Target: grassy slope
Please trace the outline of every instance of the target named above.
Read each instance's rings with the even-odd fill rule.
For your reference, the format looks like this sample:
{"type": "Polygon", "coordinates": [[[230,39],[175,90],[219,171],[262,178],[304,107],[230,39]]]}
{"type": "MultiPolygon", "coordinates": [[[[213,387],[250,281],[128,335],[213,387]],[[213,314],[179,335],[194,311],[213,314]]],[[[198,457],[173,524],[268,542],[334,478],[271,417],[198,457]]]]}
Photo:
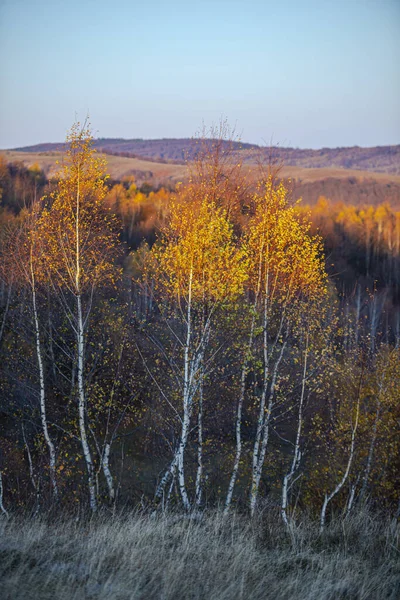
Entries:
{"type": "MultiPolygon", "coordinates": [[[[111,176],[116,179],[121,179],[125,176],[133,175],[137,171],[141,171],[145,173],[150,172],[156,177],[160,179],[167,179],[177,180],[185,175],[186,169],[185,165],[180,165],[157,163],[134,158],[129,158],[107,155],[106,156],[109,171],[111,176]]],[[[15,151],[4,151],[3,154],[8,162],[22,162],[25,166],[29,167],[34,164],[38,164],[40,168],[44,170],[47,176],[51,177],[55,175],[58,169],[57,162],[62,160],[62,153],[56,152],[34,153],[15,151]]]]}
{"type": "MultiPolygon", "coordinates": [[[[376,173],[369,171],[361,171],[352,169],[332,168],[305,168],[294,166],[284,166],[279,173],[283,177],[289,177],[306,182],[320,181],[328,178],[341,179],[346,179],[353,177],[360,181],[367,180],[372,180],[383,184],[392,183],[400,184],[400,175],[395,175],[383,173],[376,173]]],[[[106,155],[110,173],[113,178],[118,179],[130,174],[134,171],[152,172],[156,177],[176,180],[185,176],[186,170],[185,165],[167,164],[133,158],[120,157],[111,155],[106,155]]],[[[3,151],[3,154],[8,162],[22,162],[27,166],[31,166],[36,163],[50,176],[54,175],[57,170],[56,160],[62,160],[62,154],[58,152],[44,152],[38,153],[15,151],[3,151]]]]}
{"type": "Polygon", "coordinates": [[[235,514],[225,521],[220,513],[212,513],[197,519],[178,516],[102,515],[89,522],[69,520],[50,522],[32,519],[0,520],[0,587],[2,600],[48,599],[61,600],[79,599],[162,600],[285,600],[396,599],[400,597],[399,524],[361,514],[333,523],[322,536],[318,535],[317,524],[304,522],[293,527],[290,536],[283,528],[278,515],[265,513],[252,522],[235,514]]]}
{"type": "MultiPolygon", "coordinates": [[[[326,196],[334,202],[341,201],[355,205],[368,204],[375,205],[387,201],[396,209],[400,209],[400,175],[389,174],[338,168],[306,168],[285,165],[279,172],[279,177],[292,180],[290,187],[293,191],[293,199],[303,198],[304,204],[314,204],[320,196],[326,196]]],[[[187,175],[187,169],[185,165],[160,163],[140,159],[106,155],[109,173],[113,179],[120,180],[133,175],[140,186],[145,180],[154,185],[173,185],[178,181],[183,181],[187,175]]],[[[47,176],[51,178],[57,171],[57,160],[62,160],[62,154],[58,152],[42,152],[38,153],[17,151],[7,151],[3,153],[8,162],[22,162],[28,167],[36,163],[44,170],[47,176]]],[[[259,169],[255,164],[246,163],[244,169],[250,169],[251,178],[257,179],[260,173],[259,169]]]]}
{"type": "MultiPolygon", "coordinates": [[[[299,167],[314,168],[335,167],[374,171],[386,173],[400,174],[400,145],[391,146],[359,147],[350,147],[311,149],[286,148],[278,146],[271,148],[258,146],[251,144],[223,141],[222,146],[231,150],[237,150],[244,160],[253,160],[254,154],[267,160],[271,154],[278,162],[299,167]]],[[[129,153],[136,156],[176,161],[180,162],[184,157],[191,156],[198,148],[199,140],[186,138],[180,139],[152,139],[148,140],[138,139],[108,139],[104,138],[94,140],[95,147],[113,153],[129,153]]],[[[44,143],[36,145],[18,148],[18,150],[33,152],[46,152],[64,149],[65,144],[49,143],[44,143]]],[[[201,140],[201,144],[213,144],[212,140],[201,140]]]]}

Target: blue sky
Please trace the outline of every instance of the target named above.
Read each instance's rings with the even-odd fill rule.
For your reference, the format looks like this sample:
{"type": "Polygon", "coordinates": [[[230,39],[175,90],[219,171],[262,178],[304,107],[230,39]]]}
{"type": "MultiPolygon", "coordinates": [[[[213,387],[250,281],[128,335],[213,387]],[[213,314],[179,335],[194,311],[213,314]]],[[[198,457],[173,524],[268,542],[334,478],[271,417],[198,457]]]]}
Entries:
{"type": "Polygon", "coordinates": [[[82,120],[88,112],[95,134],[101,137],[192,137],[204,124],[211,125],[224,116],[245,141],[305,147],[368,146],[400,143],[400,0],[191,0],[149,0],[141,2],[134,0],[0,0],[0,149],[48,141],[61,141],[77,115],[82,120]]]}

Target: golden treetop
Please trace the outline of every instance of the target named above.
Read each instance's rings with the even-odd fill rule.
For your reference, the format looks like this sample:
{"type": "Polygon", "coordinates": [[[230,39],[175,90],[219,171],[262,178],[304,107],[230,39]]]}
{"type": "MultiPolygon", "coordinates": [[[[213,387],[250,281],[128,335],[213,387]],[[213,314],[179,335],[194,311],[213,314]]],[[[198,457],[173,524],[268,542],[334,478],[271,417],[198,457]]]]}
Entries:
{"type": "Polygon", "coordinates": [[[233,235],[233,229],[224,209],[216,207],[214,202],[205,197],[200,203],[189,202],[183,203],[176,202],[172,204],[170,220],[162,232],[161,241],[152,251],[156,266],[158,283],[169,296],[181,300],[207,304],[212,303],[221,303],[234,300],[242,291],[247,275],[247,263],[244,251],[236,247],[233,235]]]}
{"type": "Polygon", "coordinates": [[[257,289],[271,298],[283,298],[292,299],[300,294],[311,299],[323,296],[326,292],[327,276],[325,272],[321,241],[319,237],[310,235],[310,223],[300,217],[294,206],[290,206],[287,199],[287,190],[283,183],[275,187],[271,177],[266,183],[264,192],[256,194],[254,198],[255,212],[248,223],[244,241],[249,259],[250,286],[256,293],[257,289]]]}
{"type": "Polygon", "coordinates": [[[41,216],[38,228],[38,234],[45,244],[44,260],[47,271],[74,294],[78,294],[104,280],[112,281],[116,273],[113,263],[113,257],[117,249],[118,241],[115,218],[105,206],[104,202],[107,191],[104,159],[98,156],[93,148],[90,130],[83,128],[77,123],[72,128],[67,138],[69,149],[61,171],[56,190],[51,194],[50,201],[41,216]]]}

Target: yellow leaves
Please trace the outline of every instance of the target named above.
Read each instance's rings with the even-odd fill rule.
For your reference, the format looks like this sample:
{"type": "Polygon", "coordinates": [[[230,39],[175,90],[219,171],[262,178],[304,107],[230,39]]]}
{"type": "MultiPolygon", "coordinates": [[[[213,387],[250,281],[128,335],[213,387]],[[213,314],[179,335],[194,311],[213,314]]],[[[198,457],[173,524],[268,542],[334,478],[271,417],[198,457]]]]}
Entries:
{"type": "Polygon", "coordinates": [[[250,284],[255,293],[261,286],[269,297],[290,299],[301,293],[308,297],[317,298],[326,294],[326,283],[327,277],[324,269],[321,240],[318,236],[311,236],[309,232],[310,224],[305,218],[301,219],[297,210],[288,204],[286,187],[282,183],[275,187],[270,177],[262,194],[257,194],[254,198],[255,211],[248,224],[245,241],[249,258],[250,274],[250,284]],[[268,290],[264,289],[267,284],[268,290]]]}
{"type": "Polygon", "coordinates": [[[118,242],[116,221],[107,208],[104,201],[107,191],[105,184],[105,160],[97,156],[92,146],[92,138],[88,129],[82,129],[78,122],[72,128],[67,140],[70,145],[56,189],[51,196],[49,205],[43,212],[39,221],[38,234],[45,244],[44,265],[48,273],[61,285],[65,286],[75,294],[83,292],[87,288],[107,279],[112,283],[114,272],[112,257],[116,250],[118,242]]]}
{"type": "Polygon", "coordinates": [[[228,212],[220,206],[224,199],[216,201],[208,195],[207,186],[203,188],[203,195],[190,195],[185,188],[171,203],[168,223],[162,230],[158,244],[149,252],[146,261],[145,273],[153,277],[159,290],[178,301],[188,301],[205,304],[231,302],[243,293],[245,285],[260,299],[267,296],[270,301],[292,303],[295,298],[313,300],[321,299],[327,292],[327,276],[325,272],[320,237],[310,235],[310,222],[294,207],[289,205],[287,199],[288,192],[282,183],[276,187],[270,177],[262,191],[253,197],[253,213],[241,238],[235,240],[233,226],[229,219],[228,212]]]}
{"type": "MultiPolygon", "coordinates": [[[[398,214],[393,210],[388,202],[384,202],[376,206],[371,205],[362,207],[355,206],[351,204],[342,202],[330,203],[322,196],[314,207],[306,207],[310,211],[313,228],[321,231],[326,242],[335,246],[343,242],[339,236],[342,231],[349,237],[351,242],[364,246],[367,254],[371,246],[375,246],[386,251],[391,254],[399,254],[399,242],[394,240],[399,240],[400,223],[398,214]]],[[[298,212],[304,212],[305,208],[301,208],[298,212]]]]}
{"type": "Polygon", "coordinates": [[[247,277],[247,259],[244,251],[235,246],[233,238],[233,229],[224,210],[216,207],[214,203],[204,198],[200,205],[193,203],[175,203],[171,208],[171,218],[163,233],[160,244],[152,250],[156,266],[158,284],[172,297],[208,304],[232,301],[241,293],[247,277]]]}

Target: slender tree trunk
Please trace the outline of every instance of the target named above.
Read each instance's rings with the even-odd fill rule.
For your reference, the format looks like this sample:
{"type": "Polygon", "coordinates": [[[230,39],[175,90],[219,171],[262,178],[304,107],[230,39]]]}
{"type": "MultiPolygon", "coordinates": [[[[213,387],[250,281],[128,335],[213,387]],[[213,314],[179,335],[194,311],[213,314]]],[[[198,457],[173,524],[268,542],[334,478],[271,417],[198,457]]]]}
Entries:
{"type": "Polygon", "coordinates": [[[359,481],[359,477],[358,475],[356,482],[351,484],[349,497],[345,511],[347,517],[350,513],[354,505],[355,496],[357,487],[359,481]]]}
{"type": "Polygon", "coordinates": [[[303,407],[304,403],[308,354],[308,333],[307,335],[306,348],[304,358],[304,363],[302,384],[298,416],[298,424],[295,444],[293,458],[290,471],[285,476],[283,480],[281,512],[283,521],[288,528],[289,525],[289,521],[287,513],[288,499],[288,493],[292,484],[292,480],[300,465],[301,456],[300,445],[300,440],[303,423],[303,407]]]}
{"type": "Polygon", "coordinates": [[[267,269],[265,285],[264,306],[263,339],[263,352],[264,368],[263,385],[255,440],[253,452],[252,469],[252,480],[250,496],[250,510],[252,517],[255,509],[261,475],[261,471],[259,462],[260,456],[260,447],[263,433],[268,437],[268,431],[270,415],[270,410],[265,416],[265,407],[268,384],[269,372],[268,337],[268,312],[269,290],[269,274],[267,269]],[[267,428],[265,430],[265,424],[267,424],[267,428]]]}
{"type": "Polygon", "coordinates": [[[199,392],[198,419],[198,438],[197,461],[197,469],[195,491],[196,495],[195,498],[196,506],[199,507],[201,503],[202,495],[203,467],[203,398],[203,387],[204,379],[203,367],[200,375],[201,379],[199,392]]]}
{"type": "Polygon", "coordinates": [[[184,469],[184,456],[189,432],[191,412],[191,392],[192,382],[190,376],[191,370],[191,359],[190,355],[192,331],[192,316],[191,312],[192,308],[191,304],[192,300],[191,296],[193,272],[191,269],[189,284],[189,292],[187,310],[187,329],[186,340],[184,350],[184,378],[183,401],[183,414],[181,436],[177,454],[177,469],[179,486],[182,500],[185,510],[190,510],[190,504],[186,489],[184,469]]]}
{"type": "Polygon", "coordinates": [[[237,411],[235,427],[236,441],[236,451],[234,464],[228,489],[227,496],[225,502],[225,514],[228,512],[231,502],[239,468],[242,450],[242,443],[241,432],[243,407],[246,388],[246,380],[248,372],[248,366],[250,358],[250,354],[253,346],[254,331],[256,314],[255,313],[256,308],[255,306],[251,324],[250,333],[245,356],[242,366],[240,385],[240,392],[237,407],[237,411]]]}
{"type": "Polygon", "coordinates": [[[191,302],[192,272],[191,270],[189,284],[189,291],[186,315],[186,338],[184,347],[183,370],[183,415],[181,421],[181,430],[179,443],[171,463],[167,471],[163,477],[156,491],[156,498],[161,498],[164,493],[165,487],[172,475],[177,471],[178,483],[182,501],[185,510],[190,511],[190,503],[186,488],[184,466],[184,461],[185,451],[188,439],[193,402],[193,378],[194,374],[193,363],[193,359],[190,355],[192,336],[192,309],[191,302]]]}
{"type": "Polygon", "coordinates": [[[361,389],[362,376],[361,374],[360,381],[357,401],[356,416],[354,426],[352,427],[352,431],[350,449],[349,456],[345,472],[342,478],[331,493],[328,496],[326,493],[321,511],[320,520],[320,533],[322,533],[325,527],[326,515],[327,507],[330,502],[340,491],[347,480],[350,471],[354,456],[355,446],[355,439],[358,425],[360,405],[361,389]]]}
{"type": "Polygon", "coordinates": [[[88,482],[90,502],[90,507],[93,512],[97,510],[97,505],[94,467],[88,440],[86,428],[86,400],[84,386],[84,331],[82,311],[81,297],[78,293],[76,297],[77,303],[77,349],[78,361],[77,370],[78,392],[79,425],[82,448],[88,475],[88,482]]]}
{"type": "Polygon", "coordinates": [[[115,493],[114,482],[109,465],[109,460],[111,447],[111,443],[106,442],[104,448],[102,459],[102,466],[108,489],[110,503],[112,504],[115,499],[115,493]]]}
{"type": "Polygon", "coordinates": [[[178,448],[176,465],[177,463],[178,483],[184,508],[188,511],[190,510],[190,503],[186,489],[184,467],[184,456],[188,438],[190,422],[190,410],[187,396],[184,400],[184,412],[180,442],[178,448]]]}
{"type": "Polygon", "coordinates": [[[5,509],[3,499],[3,484],[2,473],[0,469],[0,510],[5,516],[7,519],[9,516],[8,511],[5,509]]]}
{"type": "Polygon", "coordinates": [[[120,368],[125,342],[122,342],[119,355],[117,372],[113,384],[110,395],[110,403],[108,409],[108,413],[107,422],[102,449],[99,448],[95,437],[94,432],[92,432],[94,437],[100,460],[100,465],[99,470],[102,468],[108,489],[109,501],[112,506],[115,502],[116,496],[116,492],[114,483],[114,479],[111,472],[109,461],[111,451],[111,447],[115,439],[119,425],[120,425],[124,411],[121,413],[120,418],[110,436],[109,431],[112,407],[114,404],[114,399],[115,385],[119,375],[120,368]]]}
{"type": "Polygon", "coordinates": [[[157,487],[155,494],[155,499],[160,500],[164,494],[165,488],[170,478],[175,479],[175,472],[177,464],[177,453],[175,452],[173,459],[170,464],[168,468],[157,487]]]}
{"type": "Polygon", "coordinates": [[[77,367],[78,401],[79,427],[82,448],[88,476],[88,482],[90,506],[93,513],[97,510],[96,486],[94,465],[89,445],[86,427],[86,414],[87,410],[84,381],[85,342],[84,337],[84,324],[82,308],[81,287],[81,259],[80,236],[80,164],[78,170],[76,201],[75,228],[75,289],[75,294],[77,305],[77,320],[76,327],[77,349],[77,367]]]}
{"type": "Polygon", "coordinates": [[[36,354],[38,363],[40,390],[40,410],[43,434],[49,451],[49,456],[50,478],[53,490],[54,498],[58,501],[58,489],[56,477],[56,454],[54,445],[50,437],[48,429],[46,410],[46,399],[44,375],[44,368],[42,354],[37,306],[35,277],[32,259],[32,250],[31,252],[30,261],[32,300],[36,343],[36,354]]]}
{"type": "Polygon", "coordinates": [[[225,502],[225,508],[224,513],[227,514],[232,501],[233,493],[239,468],[242,451],[242,439],[241,435],[243,407],[244,403],[246,388],[246,380],[249,368],[249,364],[254,338],[254,332],[256,320],[257,310],[261,288],[262,270],[263,261],[264,243],[262,243],[260,247],[258,269],[258,278],[253,307],[253,311],[248,342],[247,349],[242,366],[240,384],[240,391],[238,401],[235,427],[236,443],[236,448],[235,459],[231,477],[225,502]]]}
{"type": "Polygon", "coordinates": [[[33,463],[29,446],[26,439],[24,427],[22,423],[22,433],[28,459],[30,477],[32,485],[35,491],[35,495],[36,501],[34,516],[36,516],[40,509],[40,486],[38,478],[35,476],[34,472],[33,463]]]}
{"type": "Polygon", "coordinates": [[[174,469],[172,476],[170,485],[165,502],[164,509],[165,507],[165,512],[168,508],[169,503],[172,493],[175,483],[176,470],[174,469]]]}
{"type": "Polygon", "coordinates": [[[246,358],[242,366],[241,379],[240,393],[237,406],[237,411],[235,427],[236,441],[236,450],[235,459],[227,494],[225,502],[225,514],[227,513],[231,504],[234,489],[239,468],[242,450],[241,428],[242,424],[242,416],[246,382],[246,377],[248,369],[247,367],[248,359],[246,358]]]}
{"type": "Polygon", "coordinates": [[[250,496],[250,510],[251,516],[254,516],[262,473],[269,436],[269,428],[274,405],[276,381],[281,360],[286,346],[286,342],[284,342],[275,364],[270,387],[268,404],[266,409],[266,399],[268,382],[265,378],[260,408],[259,419],[254,448],[253,455],[252,482],[250,496]]]}

